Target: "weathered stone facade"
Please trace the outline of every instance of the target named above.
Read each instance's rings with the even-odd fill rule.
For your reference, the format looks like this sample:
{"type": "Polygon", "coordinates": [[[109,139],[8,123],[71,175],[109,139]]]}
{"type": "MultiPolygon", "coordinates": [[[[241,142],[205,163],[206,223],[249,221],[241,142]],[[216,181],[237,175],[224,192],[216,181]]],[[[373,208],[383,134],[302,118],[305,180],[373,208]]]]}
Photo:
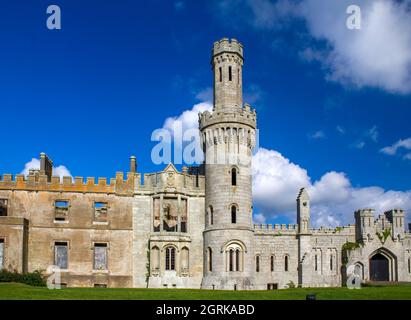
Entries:
{"type": "Polygon", "coordinates": [[[372,209],[358,210],[355,214],[355,225],[330,229],[326,228],[314,229],[310,223],[310,199],[305,189],[301,189],[296,202],[297,225],[254,225],[252,221],[252,194],[251,163],[257,125],[256,111],[242,101],[243,47],[237,40],[222,39],[214,44],[212,54],[212,66],[214,74],[214,110],[199,115],[199,125],[206,164],[197,168],[185,168],[179,173],[171,163],[162,172],[141,175],[137,170],[135,156],[130,158],[130,170],[126,177],[120,172],[111,180],[76,177],[52,177],[52,162],[42,153],[40,170],[32,170],[28,176],[4,174],[0,179],[0,268],[22,272],[47,269],[52,265],[58,265],[62,271],[62,282],[68,286],[84,286],[228,289],[232,290],[285,288],[294,284],[306,287],[339,286],[345,283],[352,266],[363,281],[411,281],[411,233],[406,231],[405,214],[401,209],[394,209],[375,218],[372,209]]]}

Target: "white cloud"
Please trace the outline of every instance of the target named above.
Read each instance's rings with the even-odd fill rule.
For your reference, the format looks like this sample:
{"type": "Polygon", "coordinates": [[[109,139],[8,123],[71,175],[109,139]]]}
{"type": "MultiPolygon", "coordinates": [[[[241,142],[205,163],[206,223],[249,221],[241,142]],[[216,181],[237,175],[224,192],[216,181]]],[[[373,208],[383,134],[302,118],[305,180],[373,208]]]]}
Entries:
{"type": "Polygon", "coordinates": [[[266,219],[264,215],[260,213],[258,214],[254,214],[253,218],[253,222],[258,224],[262,224],[266,223],[266,219]]]}
{"type": "MultiPolygon", "coordinates": [[[[40,169],[40,160],[32,157],[31,161],[27,162],[24,167],[24,168],[21,173],[25,175],[26,177],[29,173],[29,169],[40,169]]],[[[64,165],[59,165],[61,166],[55,167],[54,166],[52,172],[53,176],[59,176],[60,178],[66,176],[72,177],[71,173],[70,172],[64,165]]]]}
{"type": "Polygon", "coordinates": [[[316,131],[315,133],[309,135],[309,138],[316,139],[321,139],[325,138],[325,133],[323,131],[319,130],[320,131],[316,131]]]}
{"type": "Polygon", "coordinates": [[[202,102],[193,106],[191,110],[187,110],[178,116],[174,117],[170,117],[166,119],[163,125],[163,128],[167,129],[173,132],[173,129],[176,125],[181,127],[183,129],[183,133],[186,130],[198,128],[198,113],[206,111],[212,111],[212,107],[211,103],[207,102],[202,102]]]}
{"type": "MultiPolygon", "coordinates": [[[[393,93],[407,94],[411,93],[411,32],[411,8],[409,0],[402,1],[388,0],[358,0],[354,3],[361,7],[362,23],[361,30],[349,30],[346,26],[346,21],[349,16],[346,12],[347,7],[353,4],[351,0],[328,1],[320,0],[303,0],[299,1],[283,0],[274,1],[266,0],[225,0],[219,7],[219,12],[223,11],[228,17],[234,8],[246,8],[251,14],[245,15],[251,25],[257,29],[270,30],[277,30],[284,27],[290,21],[304,20],[307,28],[308,45],[301,49],[300,56],[307,61],[317,61],[321,63],[324,69],[326,79],[356,88],[369,87],[378,88],[393,93]]],[[[307,43],[306,40],[299,43],[307,43]]]]}
{"type": "MultiPolygon", "coordinates": [[[[401,139],[393,144],[393,145],[382,148],[380,151],[381,152],[388,155],[395,155],[399,149],[402,149],[411,150],[411,138],[408,138],[403,140],[401,139]]],[[[407,159],[409,159],[410,153],[406,154],[404,158],[407,159]]]]}
{"type": "Polygon", "coordinates": [[[337,126],[336,129],[338,133],[343,135],[344,134],[346,133],[345,129],[341,126],[337,126]]]}
{"type": "Polygon", "coordinates": [[[196,94],[195,98],[201,101],[211,103],[213,99],[213,88],[209,87],[206,88],[200,91],[196,94]]]}
{"type": "Polygon", "coordinates": [[[411,190],[403,191],[384,190],[383,188],[375,186],[367,187],[353,187],[348,177],[343,173],[333,171],[325,173],[319,180],[312,183],[307,171],[289,160],[276,151],[260,148],[253,159],[253,195],[255,204],[266,218],[281,215],[287,216],[292,221],[296,220],[296,198],[298,191],[301,187],[307,187],[311,200],[312,225],[317,226],[323,225],[330,226],[353,223],[354,211],[361,208],[375,208],[379,213],[394,208],[402,208],[409,213],[411,209],[411,190]]]}

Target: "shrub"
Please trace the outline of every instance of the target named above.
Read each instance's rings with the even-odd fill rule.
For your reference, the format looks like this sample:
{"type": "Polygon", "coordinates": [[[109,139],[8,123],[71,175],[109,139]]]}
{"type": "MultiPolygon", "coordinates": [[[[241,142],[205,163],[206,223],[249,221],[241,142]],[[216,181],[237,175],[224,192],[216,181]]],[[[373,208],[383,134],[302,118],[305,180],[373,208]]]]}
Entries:
{"type": "Polygon", "coordinates": [[[0,282],[11,282],[22,283],[33,286],[46,286],[46,281],[41,271],[37,271],[37,270],[31,273],[27,273],[21,274],[15,271],[13,272],[8,271],[4,269],[0,271],[0,282]]]}

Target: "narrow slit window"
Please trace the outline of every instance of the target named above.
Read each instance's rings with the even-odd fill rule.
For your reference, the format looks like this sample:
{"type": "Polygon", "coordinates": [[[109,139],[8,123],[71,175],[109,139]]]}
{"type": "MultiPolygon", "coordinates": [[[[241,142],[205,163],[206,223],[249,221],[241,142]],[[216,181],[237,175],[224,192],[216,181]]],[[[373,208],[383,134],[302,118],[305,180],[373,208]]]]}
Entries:
{"type": "Polygon", "coordinates": [[[260,256],[256,256],[256,272],[260,272],[260,256]]]}
{"type": "Polygon", "coordinates": [[[270,261],[270,267],[272,273],[274,270],[274,256],[271,256],[270,261]]]}
{"type": "Polygon", "coordinates": [[[238,248],[236,251],[236,271],[240,271],[240,252],[238,248]]]}
{"type": "Polygon", "coordinates": [[[222,82],[222,67],[220,67],[219,70],[219,81],[222,82]]]}
{"type": "Polygon", "coordinates": [[[230,248],[229,255],[229,271],[234,271],[233,264],[234,255],[234,251],[231,249],[230,248]]]}
{"type": "Polygon", "coordinates": [[[236,217],[237,210],[236,206],[232,206],[231,209],[231,221],[234,225],[235,224],[237,220],[236,217]]]}
{"type": "Polygon", "coordinates": [[[285,262],[284,268],[285,272],[288,272],[289,266],[289,260],[288,256],[285,256],[284,264],[285,262]]]}
{"type": "Polygon", "coordinates": [[[232,168],[231,173],[231,180],[232,186],[236,186],[237,184],[237,172],[236,168],[232,168]]]}
{"type": "Polygon", "coordinates": [[[212,249],[210,248],[208,248],[208,271],[210,271],[211,272],[213,268],[212,269],[213,264],[212,259],[212,249]]]}
{"type": "Polygon", "coordinates": [[[232,68],[230,65],[228,70],[229,72],[229,81],[232,81],[232,68]]]}

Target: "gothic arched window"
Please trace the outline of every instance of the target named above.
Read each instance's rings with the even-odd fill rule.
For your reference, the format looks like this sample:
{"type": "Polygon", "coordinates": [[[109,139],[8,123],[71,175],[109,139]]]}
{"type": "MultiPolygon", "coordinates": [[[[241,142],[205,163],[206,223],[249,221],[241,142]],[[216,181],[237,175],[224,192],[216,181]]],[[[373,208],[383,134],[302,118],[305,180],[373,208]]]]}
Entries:
{"type": "Polygon", "coordinates": [[[165,260],[166,265],[166,270],[175,270],[175,248],[173,247],[168,247],[164,250],[166,250],[166,257],[165,255],[166,261],[165,260]]]}

